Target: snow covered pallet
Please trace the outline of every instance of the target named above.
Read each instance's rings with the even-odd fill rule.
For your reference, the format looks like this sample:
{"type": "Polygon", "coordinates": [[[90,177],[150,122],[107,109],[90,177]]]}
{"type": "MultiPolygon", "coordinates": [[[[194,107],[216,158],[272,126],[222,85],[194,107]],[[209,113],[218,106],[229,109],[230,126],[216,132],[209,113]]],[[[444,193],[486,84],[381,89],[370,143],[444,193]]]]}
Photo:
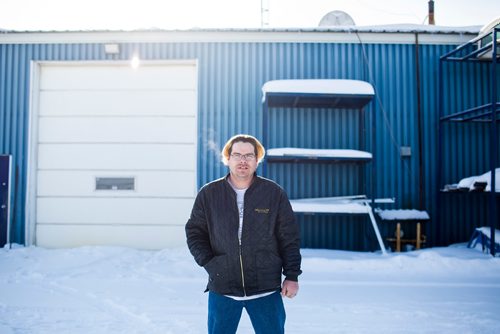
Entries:
{"type": "Polygon", "coordinates": [[[390,210],[375,209],[375,211],[383,222],[397,222],[396,227],[395,238],[387,238],[387,241],[396,243],[396,252],[401,252],[401,244],[405,243],[408,244],[415,244],[415,249],[420,249],[422,244],[426,243],[426,239],[422,232],[421,223],[428,222],[430,218],[427,212],[412,209],[390,210]],[[401,226],[402,223],[409,224],[416,224],[416,232],[415,239],[402,238],[404,235],[401,226]]]}

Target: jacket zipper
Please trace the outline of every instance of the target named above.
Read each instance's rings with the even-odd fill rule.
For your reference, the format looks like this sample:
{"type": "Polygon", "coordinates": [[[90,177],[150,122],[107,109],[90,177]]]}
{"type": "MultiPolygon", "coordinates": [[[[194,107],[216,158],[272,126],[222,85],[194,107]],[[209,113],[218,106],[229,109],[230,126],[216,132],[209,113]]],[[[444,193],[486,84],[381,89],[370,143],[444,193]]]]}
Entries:
{"type": "Polygon", "coordinates": [[[242,286],[244,294],[245,297],[246,295],[245,281],[244,276],[243,264],[242,255],[241,242],[240,240],[239,249],[240,266],[242,282],[242,286]]]}

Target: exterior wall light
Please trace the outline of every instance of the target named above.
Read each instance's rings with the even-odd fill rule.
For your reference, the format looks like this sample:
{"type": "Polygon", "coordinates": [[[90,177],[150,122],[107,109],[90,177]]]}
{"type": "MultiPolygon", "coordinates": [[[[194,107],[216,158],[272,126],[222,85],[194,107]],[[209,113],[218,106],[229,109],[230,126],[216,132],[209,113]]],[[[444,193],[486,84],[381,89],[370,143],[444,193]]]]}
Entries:
{"type": "Polygon", "coordinates": [[[133,69],[137,69],[139,67],[140,63],[140,58],[136,55],[134,55],[131,60],[131,66],[133,69]]]}

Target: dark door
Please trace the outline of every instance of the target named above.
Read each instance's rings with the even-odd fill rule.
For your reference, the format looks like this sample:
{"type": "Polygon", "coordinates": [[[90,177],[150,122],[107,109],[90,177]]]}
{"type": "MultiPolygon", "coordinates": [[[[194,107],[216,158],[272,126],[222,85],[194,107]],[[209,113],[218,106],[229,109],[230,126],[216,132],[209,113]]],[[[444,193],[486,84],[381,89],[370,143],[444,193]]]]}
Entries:
{"type": "Polygon", "coordinates": [[[9,210],[10,185],[11,159],[11,155],[0,155],[0,247],[3,247],[8,241],[9,210]]]}

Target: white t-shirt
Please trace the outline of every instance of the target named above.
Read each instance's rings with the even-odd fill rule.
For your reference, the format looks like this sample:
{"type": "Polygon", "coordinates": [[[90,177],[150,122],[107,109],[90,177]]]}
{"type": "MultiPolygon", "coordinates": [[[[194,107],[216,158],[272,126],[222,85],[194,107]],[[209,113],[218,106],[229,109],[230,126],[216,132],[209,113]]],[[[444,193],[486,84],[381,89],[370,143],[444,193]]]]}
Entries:
{"type": "Polygon", "coordinates": [[[244,195],[247,189],[248,188],[242,189],[238,189],[233,187],[236,193],[237,197],[237,203],[239,214],[239,222],[238,235],[239,243],[241,246],[241,240],[243,223],[244,205],[244,195]]]}

